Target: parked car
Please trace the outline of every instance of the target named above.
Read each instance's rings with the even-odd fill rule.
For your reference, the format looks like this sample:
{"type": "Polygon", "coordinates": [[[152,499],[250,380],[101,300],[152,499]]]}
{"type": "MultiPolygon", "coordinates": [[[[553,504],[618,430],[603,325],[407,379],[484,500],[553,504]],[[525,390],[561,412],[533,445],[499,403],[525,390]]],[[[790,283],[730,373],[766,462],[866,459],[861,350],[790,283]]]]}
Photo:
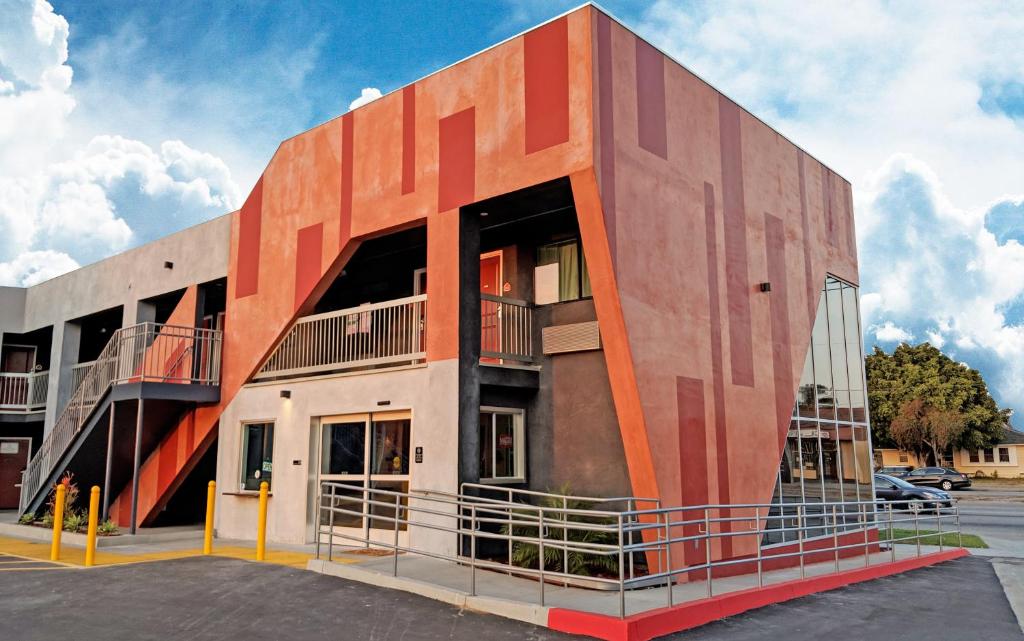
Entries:
{"type": "Polygon", "coordinates": [[[877,470],[877,473],[901,478],[907,475],[914,469],[912,465],[892,465],[888,466],[884,466],[877,470]]]}
{"type": "Polygon", "coordinates": [[[914,485],[939,487],[946,491],[971,486],[971,481],[967,475],[951,468],[937,467],[926,467],[913,470],[901,478],[914,485]]]}
{"type": "Polygon", "coordinates": [[[941,490],[916,486],[902,479],[893,476],[882,474],[875,474],[874,479],[876,499],[898,502],[893,506],[897,509],[908,509],[915,512],[920,509],[928,509],[943,508],[952,506],[952,497],[946,492],[941,490]]]}

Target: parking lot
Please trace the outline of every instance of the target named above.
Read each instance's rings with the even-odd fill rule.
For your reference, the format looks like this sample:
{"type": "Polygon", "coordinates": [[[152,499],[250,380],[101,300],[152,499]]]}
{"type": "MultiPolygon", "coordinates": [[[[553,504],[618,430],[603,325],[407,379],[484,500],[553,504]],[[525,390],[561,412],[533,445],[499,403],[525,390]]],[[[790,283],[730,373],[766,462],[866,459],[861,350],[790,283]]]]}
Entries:
{"type": "MultiPolygon", "coordinates": [[[[504,639],[570,639],[567,635],[512,620],[461,610],[429,599],[291,568],[218,557],[198,557],[81,570],[72,568],[0,572],[0,618],[3,638],[28,641],[70,637],[83,641],[115,639],[222,639],[227,641],[357,639],[397,640],[440,639],[498,641],[504,639]]],[[[828,638],[833,633],[848,641],[874,641],[885,638],[921,638],[933,641],[956,640],[1024,641],[990,558],[967,558],[765,608],[668,638],[707,641],[783,638],[792,641],[828,638]]]]}

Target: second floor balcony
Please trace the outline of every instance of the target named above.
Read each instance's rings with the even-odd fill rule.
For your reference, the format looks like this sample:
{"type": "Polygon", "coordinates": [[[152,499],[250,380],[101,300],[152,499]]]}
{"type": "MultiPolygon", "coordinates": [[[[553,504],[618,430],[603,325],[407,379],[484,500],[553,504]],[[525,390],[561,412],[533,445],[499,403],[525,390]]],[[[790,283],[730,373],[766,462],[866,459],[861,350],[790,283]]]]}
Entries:
{"type": "MultiPolygon", "coordinates": [[[[375,369],[420,363],[426,360],[426,334],[427,328],[426,295],[418,295],[302,317],[298,320],[254,377],[256,381],[273,379],[375,369]]],[[[524,301],[481,294],[481,362],[489,364],[530,364],[534,362],[533,349],[532,305],[524,301]]]]}
{"type": "Polygon", "coordinates": [[[49,371],[44,371],[24,373],[0,373],[0,412],[7,413],[33,413],[45,411],[49,384],[49,371]]]}

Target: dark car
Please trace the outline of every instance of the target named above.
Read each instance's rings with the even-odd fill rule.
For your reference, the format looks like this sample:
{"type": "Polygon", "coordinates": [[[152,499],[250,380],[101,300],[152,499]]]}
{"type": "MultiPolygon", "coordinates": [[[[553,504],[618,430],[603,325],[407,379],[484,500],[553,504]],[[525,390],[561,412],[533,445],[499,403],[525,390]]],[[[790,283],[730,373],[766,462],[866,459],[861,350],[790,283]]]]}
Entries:
{"type": "Polygon", "coordinates": [[[914,468],[910,465],[892,465],[888,466],[885,466],[877,470],[877,473],[901,478],[910,473],[914,468]]]}
{"type": "Polygon", "coordinates": [[[952,505],[952,498],[947,492],[936,489],[915,486],[902,479],[882,474],[875,474],[874,479],[876,499],[896,502],[895,509],[909,509],[915,512],[920,509],[929,509],[949,507],[952,505]]]}
{"type": "Polygon", "coordinates": [[[913,470],[901,478],[914,485],[938,487],[946,491],[971,486],[971,482],[968,476],[954,469],[941,467],[926,467],[913,470]]]}

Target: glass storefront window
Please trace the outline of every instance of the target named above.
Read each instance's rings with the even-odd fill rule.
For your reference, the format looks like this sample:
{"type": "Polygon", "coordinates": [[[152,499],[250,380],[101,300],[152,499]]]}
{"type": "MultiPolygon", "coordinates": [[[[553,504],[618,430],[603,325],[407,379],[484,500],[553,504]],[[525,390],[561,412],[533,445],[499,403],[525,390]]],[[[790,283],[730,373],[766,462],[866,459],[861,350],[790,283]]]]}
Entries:
{"type": "MultiPolygon", "coordinates": [[[[787,526],[795,526],[796,507],[787,507],[787,503],[804,503],[805,538],[832,534],[833,520],[831,502],[871,502],[873,495],[872,453],[867,419],[866,392],[857,287],[828,276],[820,296],[810,344],[799,383],[792,421],[780,465],[773,502],[779,504],[774,513],[786,516],[787,526]]],[[[864,516],[860,511],[873,509],[852,503],[835,516],[839,530],[861,528],[864,516]]],[[[765,535],[765,544],[794,541],[797,535],[775,531],[781,526],[769,525],[765,535]]]]}

